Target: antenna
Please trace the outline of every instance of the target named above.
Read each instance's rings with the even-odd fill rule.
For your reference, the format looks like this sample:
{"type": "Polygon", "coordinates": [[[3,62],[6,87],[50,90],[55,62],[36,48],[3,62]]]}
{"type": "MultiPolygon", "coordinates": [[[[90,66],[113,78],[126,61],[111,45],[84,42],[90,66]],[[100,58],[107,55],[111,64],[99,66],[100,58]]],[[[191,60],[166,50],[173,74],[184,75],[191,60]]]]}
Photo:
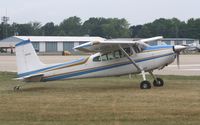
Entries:
{"type": "Polygon", "coordinates": [[[3,38],[7,37],[7,33],[8,35],[7,30],[7,25],[10,18],[7,16],[7,8],[6,10],[6,16],[1,17],[1,19],[3,26],[3,38]],[[5,35],[5,36],[4,37],[4,35],[5,35]]]}

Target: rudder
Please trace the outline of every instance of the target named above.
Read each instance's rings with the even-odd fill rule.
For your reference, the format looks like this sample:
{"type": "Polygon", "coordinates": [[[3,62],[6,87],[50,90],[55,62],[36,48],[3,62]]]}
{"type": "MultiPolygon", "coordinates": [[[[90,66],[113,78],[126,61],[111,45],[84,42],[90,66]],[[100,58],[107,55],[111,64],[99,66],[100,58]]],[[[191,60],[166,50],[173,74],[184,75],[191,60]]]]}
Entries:
{"type": "Polygon", "coordinates": [[[15,45],[16,57],[17,67],[18,75],[26,73],[32,71],[42,68],[45,66],[40,60],[35,51],[32,45],[30,40],[25,40],[15,45]]]}

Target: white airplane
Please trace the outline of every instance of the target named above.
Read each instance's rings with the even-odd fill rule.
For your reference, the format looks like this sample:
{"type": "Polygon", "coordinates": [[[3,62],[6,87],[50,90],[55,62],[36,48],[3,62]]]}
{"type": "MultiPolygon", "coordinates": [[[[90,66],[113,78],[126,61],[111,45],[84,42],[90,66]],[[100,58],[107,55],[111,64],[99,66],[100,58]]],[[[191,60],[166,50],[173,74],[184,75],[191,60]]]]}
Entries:
{"type": "Polygon", "coordinates": [[[200,52],[200,45],[196,43],[191,43],[193,44],[189,44],[183,45],[187,47],[186,48],[184,51],[185,53],[192,54],[190,53],[200,52]]]}
{"type": "MultiPolygon", "coordinates": [[[[115,76],[119,76],[127,74],[137,74],[141,73],[143,80],[140,84],[141,89],[151,89],[151,84],[146,78],[145,72],[149,72],[154,79],[153,84],[156,87],[160,87],[164,85],[164,81],[160,78],[155,77],[152,70],[158,69],[162,69],[166,66],[172,63],[177,56],[177,63],[179,66],[179,53],[186,48],[185,46],[175,45],[176,46],[169,45],[151,46],[147,44],[149,42],[162,39],[162,36],[155,37],[146,39],[142,39],[138,41],[112,41],[108,40],[100,41],[93,41],[85,43],[75,47],[76,50],[82,51],[88,53],[92,53],[92,55],[87,58],[83,58],[73,61],[56,64],[51,65],[43,64],[38,57],[30,41],[30,40],[23,41],[17,44],[16,45],[16,54],[18,74],[18,80],[22,80],[26,82],[44,82],[49,81],[70,79],[89,78],[102,77],[115,76]]],[[[21,86],[16,86],[13,90],[19,90],[21,86]]]]}

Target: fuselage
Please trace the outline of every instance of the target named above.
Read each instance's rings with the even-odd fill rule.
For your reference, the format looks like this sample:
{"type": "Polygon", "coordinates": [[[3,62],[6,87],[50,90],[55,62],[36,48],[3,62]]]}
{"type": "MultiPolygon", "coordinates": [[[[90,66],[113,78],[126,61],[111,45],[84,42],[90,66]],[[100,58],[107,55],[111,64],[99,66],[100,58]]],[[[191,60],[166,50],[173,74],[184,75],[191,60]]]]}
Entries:
{"type": "MultiPolygon", "coordinates": [[[[118,76],[128,74],[135,74],[140,73],[137,69],[127,57],[115,51],[115,52],[106,55],[106,54],[102,55],[101,53],[97,53],[87,58],[82,58],[78,60],[73,61],[49,66],[33,71],[21,74],[18,74],[22,77],[26,75],[39,74],[43,74],[41,81],[45,81],[62,80],[69,79],[88,78],[101,77],[114,76],[118,76]]],[[[168,65],[174,61],[176,57],[176,55],[173,50],[173,46],[169,46],[165,47],[151,47],[138,53],[130,53],[130,58],[132,58],[145,72],[152,71],[156,69],[162,68],[168,65]]]]}

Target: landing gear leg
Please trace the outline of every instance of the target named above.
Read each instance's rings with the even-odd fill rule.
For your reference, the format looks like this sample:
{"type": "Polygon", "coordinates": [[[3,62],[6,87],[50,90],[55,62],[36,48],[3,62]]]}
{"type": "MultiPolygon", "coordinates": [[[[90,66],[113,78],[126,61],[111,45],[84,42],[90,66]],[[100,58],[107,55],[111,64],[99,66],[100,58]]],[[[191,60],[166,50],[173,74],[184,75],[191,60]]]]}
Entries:
{"type": "Polygon", "coordinates": [[[155,77],[155,76],[151,70],[149,73],[153,78],[154,79],[153,84],[155,87],[162,87],[164,85],[164,81],[160,78],[155,77]]]}
{"type": "Polygon", "coordinates": [[[16,86],[12,89],[15,91],[20,91],[21,90],[21,86],[17,85],[19,86],[16,86]]]}
{"type": "Polygon", "coordinates": [[[151,89],[151,83],[150,82],[146,80],[146,76],[144,71],[140,72],[142,73],[142,75],[144,82],[143,80],[140,84],[140,88],[143,89],[151,89]]]}
{"type": "MultiPolygon", "coordinates": [[[[128,60],[129,59],[131,63],[132,61],[133,66],[139,71],[137,72],[141,72],[142,74],[143,80],[140,84],[140,88],[143,89],[150,89],[151,87],[151,83],[150,82],[146,80],[145,72],[144,72],[143,68],[142,68],[137,64],[136,63],[129,55],[122,47],[119,43],[119,46],[120,50],[124,53],[128,60]]],[[[134,54],[135,52],[133,48],[132,51],[134,51],[134,54]]]]}

